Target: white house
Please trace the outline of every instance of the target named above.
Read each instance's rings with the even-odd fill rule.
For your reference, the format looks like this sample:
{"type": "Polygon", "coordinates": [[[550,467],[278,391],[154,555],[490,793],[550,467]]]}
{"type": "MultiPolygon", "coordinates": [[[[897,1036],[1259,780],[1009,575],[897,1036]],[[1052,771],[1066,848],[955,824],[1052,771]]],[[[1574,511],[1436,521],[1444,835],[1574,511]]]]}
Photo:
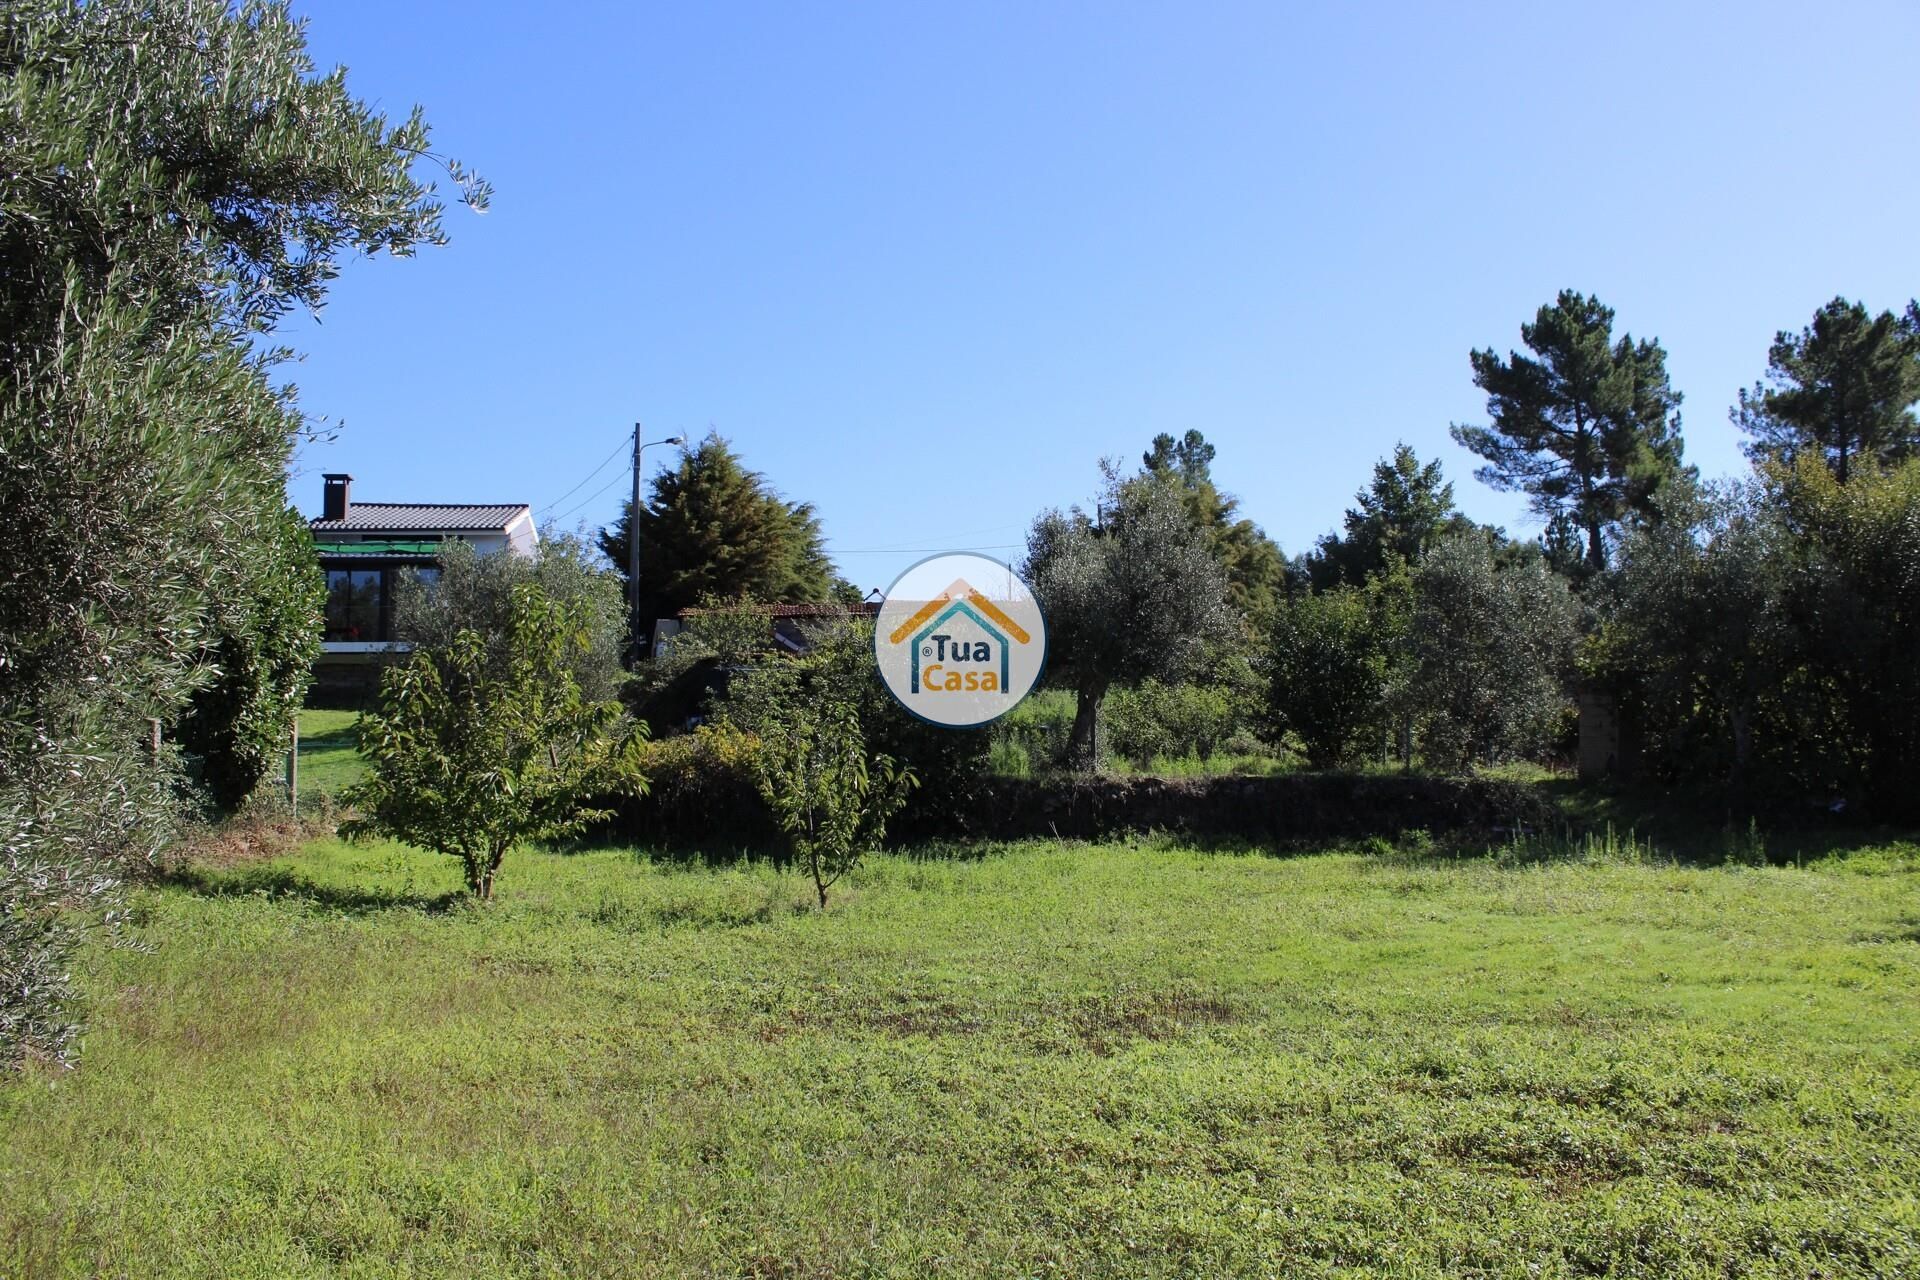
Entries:
{"type": "Polygon", "coordinates": [[[531,556],[539,540],[528,503],[478,504],[359,502],[351,498],[352,475],[332,473],[324,475],[323,512],[309,524],[328,587],[322,653],[316,665],[316,684],[364,691],[380,662],[403,650],[393,639],[393,606],[398,576],[407,569],[428,577],[437,573],[439,549],[449,541],[464,541],[485,555],[499,551],[531,556]]]}

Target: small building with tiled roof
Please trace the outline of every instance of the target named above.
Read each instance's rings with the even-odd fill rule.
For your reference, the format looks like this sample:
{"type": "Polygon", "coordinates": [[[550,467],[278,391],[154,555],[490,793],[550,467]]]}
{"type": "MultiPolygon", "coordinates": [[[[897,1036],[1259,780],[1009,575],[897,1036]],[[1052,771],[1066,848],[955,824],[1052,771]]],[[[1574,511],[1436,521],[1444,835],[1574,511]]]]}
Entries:
{"type": "Polygon", "coordinates": [[[437,573],[439,550],[451,540],[468,543],[481,553],[533,554],[539,541],[530,506],[524,503],[404,503],[355,501],[351,494],[352,475],[331,473],[324,476],[322,513],[309,524],[327,587],[322,652],[314,674],[322,692],[364,692],[380,665],[404,650],[394,639],[393,604],[400,575],[410,571],[429,577],[437,573]]]}

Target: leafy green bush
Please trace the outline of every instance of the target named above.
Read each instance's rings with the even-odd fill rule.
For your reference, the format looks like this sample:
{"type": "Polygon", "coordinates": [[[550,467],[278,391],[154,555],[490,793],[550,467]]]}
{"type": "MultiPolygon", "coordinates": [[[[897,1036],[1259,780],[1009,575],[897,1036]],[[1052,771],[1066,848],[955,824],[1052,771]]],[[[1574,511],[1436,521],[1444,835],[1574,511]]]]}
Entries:
{"type": "Polygon", "coordinates": [[[200,758],[200,784],[221,811],[235,811],[290,748],[290,731],[311,681],[312,663],[319,649],[325,589],[306,522],[290,509],[266,526],[257,556],[246,565],[250,581],[245,588],[214,601],[216,638],[206,657],[213,680],[197,690],[171,734],[183,750],[200,758]]]}
{"type": "Polygon", "coordinates": [[[1457,770],[1474,761],[1496,762],[1536,756],[1553,738],[1563,716],[1578,629],[1577,606],[1565,581],[1537,558],[1499,566],[1484,538],[1465,536],[1443,539],[1414,571],[1413,669],[1409,697],[1421,727],[1421,749],[1428,762],[1457,770]]]}
{"type": "Polygon", "coordinates": [[[372,771],[341,795],[365,814],[342,828],[351,837],[388,836],[460,859],[470,892],[488,899],[506,853],[525,841],[570,835],[611,812],[589,807],[588,798],[628,794],[645,788],[638,747],[645,728],[627,717],[617,703],[583,700],[572,670],[587,642],[583,609],[549,600],[531,582],[513,586],[504,636],[491,638],[461,629],[445,649],[421,646],[406,665],[391,669],[383,679],[380,708],[361,717],[360,734],[372,771]]]}
{"type": "Polygon", "coordinates": [[[1328,768],[1347,762],[1359,747],[1363,731],[1377,722],[1387,690],[1388,650],[1364,590],[1344,587],[1298,597],[1275,612],[1270,655],[1270,711],[1275,730],[1297,736],[1314,768],[1328,768]]]}
{"type": "Polygon", "coordinates": [[[648,792],[629,808],[638,836],[663,843],[697,842],[713,854],[717,845],[764,846],[777,839],[780,831],[759,794],[755,763],[760,745],[759,738],[727,723],[700,725],[694,732],[650,741],[645,745],[642,768],[648,780],[648,792]]]}
{"type": "Polygon", "coordinates": [[[1150,679],[1134,687],[1113,690],[1106,704],[1106,737],[1113,751],[1139,763],[1158,757],[1211,757],[1230,734],[1240,727],[1240,710],[1229,687],[1187,683],[1170,684],[1150,679]]]}
{"type": "Polygon", "coordinates": [[[856,866],[863,851],[879,845],[887,822],[904,802],[916,779],[885,754],[870,754],[856,710],[850,703],[797,703],[770,720],[753,760],[763,799],[793,843],[795,853],[811,875],[821,910],[826,909],[830,887],[856,866]]]}
{"type": "Polygon", "coordinates": [[[1076,711],[1076,696],[1070,689],[1037,689],[990,727],[995,752],[1003,754],[1008,762],[1025,761],[1025,768],[1017,772],[1023,774],[1063,767],[1076,711]]]}

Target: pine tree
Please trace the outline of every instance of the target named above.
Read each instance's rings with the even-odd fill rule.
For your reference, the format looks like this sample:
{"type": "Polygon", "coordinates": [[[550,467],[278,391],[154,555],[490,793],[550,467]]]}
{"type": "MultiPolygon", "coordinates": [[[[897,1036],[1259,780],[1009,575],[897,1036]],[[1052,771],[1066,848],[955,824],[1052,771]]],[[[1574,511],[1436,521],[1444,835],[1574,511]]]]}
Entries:
{"type": "Polygon", "coordinates": [[[1209,548],[1226,576],[1230,603],[1245,616],[1262,616],[1270,612],[1284,585],[1286,564],[1279,548],[1251,519],[1235,519],[1239,499],[1222,493],[1213,482],[1210,468],[1217,451],[1198,430],[1188,430],[1179,442],[1166,432],[1156,436],[1150,449],[1142,455],[1146,473],[1178,482],[1185,504],[1195,525],[1206,533],[1209,548]]]}
{"type": "Polygon", "coordinates": [[[1903,316],[1887,310],[1875,318],[1861,305],[1837,296],[1816,313],[1811,324],[1797,335],[1781,330],[1770,348],[1767,377],[1750,391],[1742,390],[1730,418],[1755,439],[1746,450],[1756,460],[1772,458],[1789,463],[1802,452],[1819,452],[1841,484],[1846,482],[1857,458],[1882,466],[1920,451],[1920,422],[1913,409],[1920,396],[1920,303],[1911,303],[1903,316]]]}
{"type": "Polygon", "coordinates": [[[1666,354],[1658,342],[1612,336],[1613,310],[1575,291],[1562,291],[1554,304],[1540,308],[1533,323],[1522,325],[1522,339],[1534,356],[1512,353],[1504,360],[1491,348],[1470,353],[1475,383],[1487,394],[1491,426],[1452,425],[1453,439],[1488,461],[1475,476],[1499,490],[1528,492],[1537,513],[1549,520],[1564,514],[1576,521],[1584,537],[1586,566],[1591,570],[1603,570],[1625,520],[1655,518],[1654,497],[1664,483],[1681,471],[1680,394],[1672,388],[1665,366],[1666,354]]]}
{"type": "Polygon", "coordinates": [[[1370,485],[1356,494],[1357,506],[1344,513],[1344,535],[1326,535],[1308,558],[1308,570],[1317,588],[1342,583],[1357,586],[1386,569],[1393,558],[1415,565],[1441,537],[1470,530],[1474,524],[1456,509],[1452,484],[1444,479],[1438,460],[1422,464],[1410,446],[1400,442],[1391,458],[1376,463],[1370,485]]]}
{"type": "MultiPolygon", "coordinates": [[[[725,439],[712,433],[683,455],[678,466],[655,477],[640,516],[640,615],[643,620],[667,616],[709,598],[745,598],[777,604],[834,600],[837,583],[812,504],[783,500],[760,474],[747,469],[725,439]]],[[[631,511],[601,532],[600,545],[624,576],[627,569],[631,511]]]]}

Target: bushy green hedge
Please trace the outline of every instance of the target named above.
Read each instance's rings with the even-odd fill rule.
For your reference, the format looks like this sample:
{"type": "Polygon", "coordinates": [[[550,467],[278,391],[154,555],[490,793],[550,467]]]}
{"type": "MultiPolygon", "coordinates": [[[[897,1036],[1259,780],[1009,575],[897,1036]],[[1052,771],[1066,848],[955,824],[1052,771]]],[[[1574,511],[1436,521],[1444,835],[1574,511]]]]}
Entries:
{"type": "Polygon", "coordinates": [[[1233,690],[1221,684],[1171,684],[1150,680],[1136,686],[1110,692],[1104,711],[1104,735],[1113,752],[1144,765],[1157,757],[1210,757],[1243,726],[1244,716],[1233,690]]]}

